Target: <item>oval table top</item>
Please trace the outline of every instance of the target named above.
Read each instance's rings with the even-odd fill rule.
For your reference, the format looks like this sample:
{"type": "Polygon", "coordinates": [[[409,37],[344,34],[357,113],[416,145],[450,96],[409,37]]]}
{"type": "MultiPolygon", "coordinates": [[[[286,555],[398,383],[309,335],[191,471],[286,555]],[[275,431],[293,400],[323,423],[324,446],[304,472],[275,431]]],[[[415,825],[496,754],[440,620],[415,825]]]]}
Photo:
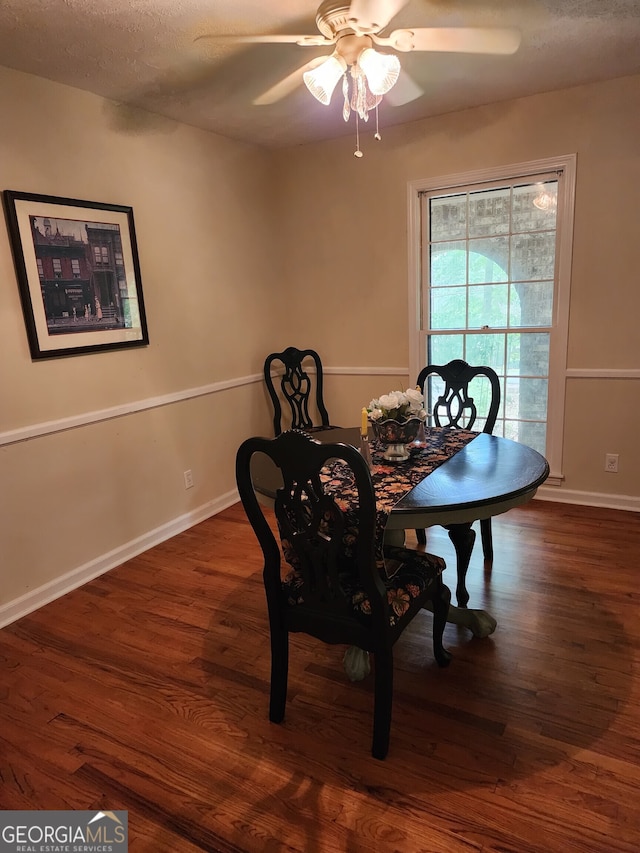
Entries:
{"type": "MultiPolygon", "coordinates": [[[[549,474],[549,464],[541,454],[526,445],[504,438],[479,432],[475,438],[453,456],[435,469],[394,505],[387,523],[388,529],[403,529],[462,523],[491,517],[530,500],[549,474]]],[[[339,442],[360,446],[359,428],[335,428],[312,433],[312,437],[323,443],[339,442]]]]}

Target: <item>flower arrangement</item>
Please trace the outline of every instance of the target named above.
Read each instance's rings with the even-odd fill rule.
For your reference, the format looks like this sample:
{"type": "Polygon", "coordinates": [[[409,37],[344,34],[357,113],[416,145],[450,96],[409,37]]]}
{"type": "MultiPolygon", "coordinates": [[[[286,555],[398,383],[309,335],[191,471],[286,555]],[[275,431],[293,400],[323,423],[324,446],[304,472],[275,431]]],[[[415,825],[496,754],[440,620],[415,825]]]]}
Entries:
{"type": "Polygon", "coordinates": [[[393,420],[399,423],[404,423],[410,419],[415,418],[422,420],[426,418],[427,413],[423,406],[425,398],[419,388],[411,388],[404,391],[393,391],[371,400],[367,408],[368,419],[373,423],[389,420],[393,420]]]}

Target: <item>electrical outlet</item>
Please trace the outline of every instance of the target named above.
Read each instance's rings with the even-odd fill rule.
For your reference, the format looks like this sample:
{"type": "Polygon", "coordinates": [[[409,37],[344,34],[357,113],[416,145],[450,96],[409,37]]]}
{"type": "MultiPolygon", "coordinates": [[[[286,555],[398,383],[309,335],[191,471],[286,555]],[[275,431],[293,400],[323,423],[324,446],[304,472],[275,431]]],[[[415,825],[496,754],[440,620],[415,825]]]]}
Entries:
{"type": "Polygon", "coordinates": [[[618,472],[618,464],[619,454],[609,453],[605,457],[605,472],[616,473],[618,472]]]}
{"type": "Polygon", "coordinates": [[[185,489],[191,489],[194,485],[192,472],[189,468],[189,470],[184,471],[184,477],[185,489]]]}

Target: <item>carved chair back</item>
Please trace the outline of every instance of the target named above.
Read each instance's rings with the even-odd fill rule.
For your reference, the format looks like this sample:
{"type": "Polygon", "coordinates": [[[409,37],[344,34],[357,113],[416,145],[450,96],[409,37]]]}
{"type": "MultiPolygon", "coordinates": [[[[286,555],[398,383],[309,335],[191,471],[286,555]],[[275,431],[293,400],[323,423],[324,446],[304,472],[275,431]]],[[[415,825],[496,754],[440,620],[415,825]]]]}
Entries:
{"type": "Polygon", "coordinates": [[[295,347],[288,347],[284,351],[272,353],[266,359],[264,365],[264,377],[267,389],[273,405],[274,413],[273,422],[275,436],[279,435],[283,430],[283,403],[288,404],[290,412],[290,421],[288,428],[309,431],[330,428],[329,416],[323,400],[323,371],[320,357],[316,351],[311,349],[301,350],[295,347]],[[320,419],[320,423],[313,423],[316,412],[320,419]],[[314,366],[311,374],[307,372],[310,366],[314,366]],[[307,361],[307,368],[302,364],[307,361]]]}
{"type": "Polygon", "coordinates": [[[431,414],[433,424],[438,427],[448,426],[472,429],[477,422],[482,425],[482,431],[490,434],[494,429],[500,405],[501,393],[499,380],[495,371],[489,366],[471,366],[465,360],[455,359],[444,365],[428,365],[421,370],[416,383],[425,393],[425,406],[431,414]],[[486,405],[479,410],[472,392],[477,396],[481,390],[481,383],[476,381],[479,377],[489,384],[489,397],[486,405]],[[441,393],[434,392],[430,380],[434,377],[439,377],[441,393]]]}

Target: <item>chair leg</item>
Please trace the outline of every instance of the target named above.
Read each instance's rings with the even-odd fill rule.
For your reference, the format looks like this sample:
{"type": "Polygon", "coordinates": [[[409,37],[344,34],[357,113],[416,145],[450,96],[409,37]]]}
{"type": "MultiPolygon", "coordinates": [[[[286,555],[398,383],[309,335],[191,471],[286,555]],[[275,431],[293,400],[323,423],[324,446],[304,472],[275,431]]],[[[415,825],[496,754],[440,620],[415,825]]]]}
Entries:
{"type": "Polygon", "coordinates": [[[447,621],[451,596],[451,592],[448,587],[444,584],[440,576],[435,583],[432,599],[433,617],[433,644],[434,656],[439,666],[444,667],[448,666],[452,656],[443,646],[443,634],[447,621]]]}
{"type": "Polygon", "coordinates": [[[288,671],[288,632],[284,629],[277,629],[271,628],[271,678],[270,695],[269,718],[271,722],[280,723],[284,719],[287,693],[288,671]]]}
{"type": "Polygon", "coordinates": [[[492,532],[491,518],[480,520],[481,541],[482,540],[483,553],[485,561],[493,561],[493,555],[492,532]]]}
{"type": "Polygon", "coordinates": [[[389,745],[393,692],[393,654],[390,648],[383,651],[376,651],[374,658],[375,681],[374,696],[374,712],[372,754],[375,759],[383,760],[387,754],[389,745]]]}
{"type": "Polygon", "coordinates": [[[426,530],[422,528],[415,531],[418,544],[421,545],[426,545],[426,530]]]}

